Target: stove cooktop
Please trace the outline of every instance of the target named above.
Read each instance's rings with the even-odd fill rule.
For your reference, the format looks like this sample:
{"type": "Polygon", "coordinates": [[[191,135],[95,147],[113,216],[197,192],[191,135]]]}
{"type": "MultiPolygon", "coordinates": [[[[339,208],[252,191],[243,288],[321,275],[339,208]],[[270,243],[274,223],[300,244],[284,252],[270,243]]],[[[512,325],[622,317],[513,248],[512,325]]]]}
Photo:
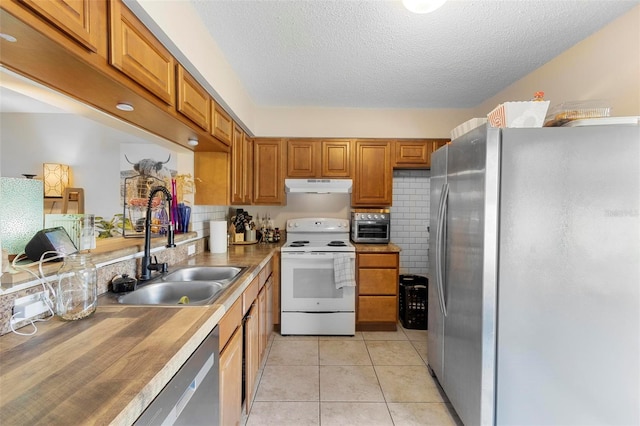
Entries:
{"type": "Polygon", "coordinates": [[[286,252],[301,251],[349,252],[355,251],[355,247],[351,243],[349,239],[349,221],[345,219],[325,218],[299,218],[287,220],[287,241],[281,250],[286,252]]]}

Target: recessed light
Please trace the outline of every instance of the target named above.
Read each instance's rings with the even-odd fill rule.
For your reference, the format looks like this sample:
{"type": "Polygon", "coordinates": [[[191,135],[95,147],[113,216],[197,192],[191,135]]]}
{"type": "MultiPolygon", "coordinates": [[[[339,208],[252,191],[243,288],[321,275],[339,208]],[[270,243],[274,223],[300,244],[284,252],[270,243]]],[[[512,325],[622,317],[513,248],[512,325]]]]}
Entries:
{"type": "Polygon", "coordinates": [[[1,38],[7,41],[12,42],[12,43],[17,42],[17,39],[15,37],[5,33],[0,33],[0,38],[1,38]]]}
{"type": "Polygon", "coordinates": [[[128,112],[134,111],[134,107],[132,105],[125,103],[118,103],[116,106],[117,109],[128,112]]]}
{"type": "Polygon", "coordinates": [[[199,142],[197,139],[193,138],[189,138],[187,144],[194,147],[196,146],[200,143],[199,142]]]}

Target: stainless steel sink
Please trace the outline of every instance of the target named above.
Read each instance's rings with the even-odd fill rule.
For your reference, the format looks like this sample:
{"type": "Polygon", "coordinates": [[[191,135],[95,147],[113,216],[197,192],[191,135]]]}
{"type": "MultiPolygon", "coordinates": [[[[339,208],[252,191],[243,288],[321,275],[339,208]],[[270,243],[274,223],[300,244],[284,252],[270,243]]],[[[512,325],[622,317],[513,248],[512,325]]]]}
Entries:
{"type": "Polygon", "coordinates": [[[188,266],[176,270],[156,279],[143,283],[134,291],[118,297],[118,303],[130,305],[175,306],[185,307],[192,306],[200,306],[212,304],[222,293],[247,267],[234,266],[188,266]]]}
{"type": "Polygon", "coordinates": [[[218,282],[202,281],[162,281],[144,285],[132,292],[118,297],[118,302],[122,304],[133,305],[183,306],[201,306],[211,304],[224,289],[226,285],[218,282]]]}
{"type": "Polygon", "coordinates": [[[215,281],[228,282],[238,276],[247,267],[229,266],[193,266],[189,267],[185,267],[169,273],[162,280],[171,281],[215,281]]]}

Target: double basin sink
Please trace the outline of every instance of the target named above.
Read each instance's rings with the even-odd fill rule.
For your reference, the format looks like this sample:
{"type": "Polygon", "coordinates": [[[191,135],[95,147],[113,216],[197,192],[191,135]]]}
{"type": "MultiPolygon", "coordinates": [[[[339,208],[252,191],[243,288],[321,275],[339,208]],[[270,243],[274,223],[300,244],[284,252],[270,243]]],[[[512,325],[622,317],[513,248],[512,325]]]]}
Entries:
{"type": "Polygon", "coordinates": [[[175,270],[155,279],[142,284],[135,290],[118,297],[118,303],[132,305],[174,306],[182,307],[195,306],[204,306],[212,304],[215,300],[221,296],[223,291],[239,277],[246,268],[237,266],[190,266],[175,270]]]}

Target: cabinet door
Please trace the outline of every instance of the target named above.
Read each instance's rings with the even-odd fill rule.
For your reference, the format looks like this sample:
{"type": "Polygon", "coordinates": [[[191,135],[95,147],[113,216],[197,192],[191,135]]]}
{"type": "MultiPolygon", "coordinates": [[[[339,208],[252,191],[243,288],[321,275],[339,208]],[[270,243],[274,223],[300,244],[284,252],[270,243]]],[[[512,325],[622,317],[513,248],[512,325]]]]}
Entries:
{"type": "Polygon", "coordinates": [[[243,362],[242,358],[243,342],[242,338],[243,334],[243,329],[240,325],[235,331],[224,350],[221,352],[219,362],[219,377],[220,425],[240,425],[242,420],[242,372],[243,362]]]}
{"type": "Polygon", "coordinates": [[[318,154],[319,145],[319,141],[315,140],[287,140],[287,176],[291,178],[313,178],[319,176],[319,162],[320,158],[318,154]]]}
{"type": "Polygon", "coordinates": [[[177,66],[177,110],[186,117],[203,129],[208,132],[210,128],[211,115],[210,110],[211,106],[209,94],[199,84],[179,63],[177,66]]]}
{"type": "Polygon", "coordinates": [[[245,199],[245,169],[246,165],[244,164],[245,154],[245,135],[241,128],[236,124],[234,122],[234,126],[231,150],[231,204],[244,204],[246,200],[245,199]]]}
{"type": "Polygon", "coordinates": [[[347,140],[323,140],[321,143],[321,174],[323,177],[334,178],[350,178],[352,169],[351,162],[351,141],[347,140]]]}
{"type": "Polygon", "coordinates": [[[97,52],[99,43],[104,37],[100,30],[100,14],[98,8],[102,6],[97,0],[60,0],[54,1],[32,0],[19,0],[24,4],[43,17],[78,42],[93,52],[97,52]]]}
{"type": "Polygon", "coordinates": [[[258,369],[259,369],[259,329],[258,306],[254,303],[248,311],[245,322],[245,391],[246,413],[250,411],[254,394],[258,369]]]}
{"type": "Polygon", "coordinates": [[[169,52],[120,0],[112,0],[110,4],[110,63],[118,69],[169,105],[175,106],[175,60],[169,52]]]}
{"type": "Polygon", "coordinates": [[[243,204],[251,204],[253,200],[253,175],[254,171],[253,150],[253,140],[245,132],[244,137],[243,146],[243,158],[244,180],[244,192],[243,197],[244,201],[243,204]]]}
{"type": "Polygon", "coordinates": [[[266,328],[266,341],[268,346],[269,339],[274,328],[274,297],[273,274],[269,276],[269,277],[265,286],[266,288],[267,315],[266,328]]]}
{"type": "Polygon", "coordinates": [[[228,205],[230,198],[230,187],[231,187],[229,166],[230,164],[229,153],[215,152],[197,151],[194,155],[194,174],[200,179],[196,182],[195,203],[199,205],[228,205]]]}
{"type": "Polygon", "coordinates": [[[352,195],[352,206],[389,207],[392,203],[392,176],[391,149],[389,141],[374,141],[358,140],[355,144],[356,149],[354,187],[352,195]]]}
{"type": "Polygon", "coordinates": [[[254,171],[253,186],[254,196],[253,200],[254,204],[280,205],[284,203],[284,188],[282,158],[282,139],[254,139],[254,171]]]}
{"type": "Polygon", "coordinates": [[[262,361],[265,354],[265,350],[267,345],[267,317],[268,313],[267,308],[267,298],[266,294],[267,292],[266,287],[263,286],[258,295],[259,315],[259,353],[260,365],[262,361]]]}
{"type": "Polygon", "coordinates": [[[428,168],[429,166],[430,155],[432,151],[432,145],[431,141],[424,140],[420,141],[405,141],[399,140],[394,142],[394,168],[407,168],[412,169],[421,168],[428,168]]]}
{"type": "Polygon", "coordinates": [[[212,109],[213,113],[212,122],[212,129],[211,134],[224,144],[230,146],[232,142],[234,124],[232,119],[222,107],[212,100],[212,109]]]}

